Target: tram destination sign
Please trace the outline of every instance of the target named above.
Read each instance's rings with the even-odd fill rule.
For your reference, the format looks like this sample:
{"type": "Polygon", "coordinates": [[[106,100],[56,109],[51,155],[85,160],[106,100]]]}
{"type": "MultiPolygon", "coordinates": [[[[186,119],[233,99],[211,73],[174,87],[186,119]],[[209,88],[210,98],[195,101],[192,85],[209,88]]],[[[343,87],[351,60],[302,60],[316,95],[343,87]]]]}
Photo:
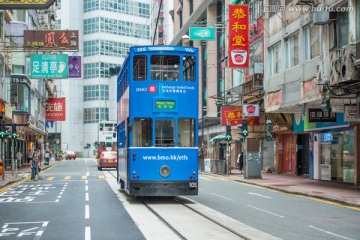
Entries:
{"type": "Polygon", "coordinates": [[[158,110],[175,110],[175,100],[155,100],[155,109],[158,110]]]}

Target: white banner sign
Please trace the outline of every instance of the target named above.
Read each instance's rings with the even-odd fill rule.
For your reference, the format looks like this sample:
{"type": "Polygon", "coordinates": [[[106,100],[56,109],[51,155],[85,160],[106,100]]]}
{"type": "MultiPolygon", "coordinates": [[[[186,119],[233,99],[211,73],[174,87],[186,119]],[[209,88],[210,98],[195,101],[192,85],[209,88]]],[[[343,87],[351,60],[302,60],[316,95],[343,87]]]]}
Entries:
{"type": "Polygon", "coordinates": [[[244,104],[243,107],[243,112],[244,116],[259,116],[259,105],[257,104],[244,104]]]}
{"type": "Polygon", "coordinates": [[[355,105],[345,105],[344,112],[344,121],[349,122],[360,122],[360,117],[358,115],[357,110],[357,106],[355,105]]]}

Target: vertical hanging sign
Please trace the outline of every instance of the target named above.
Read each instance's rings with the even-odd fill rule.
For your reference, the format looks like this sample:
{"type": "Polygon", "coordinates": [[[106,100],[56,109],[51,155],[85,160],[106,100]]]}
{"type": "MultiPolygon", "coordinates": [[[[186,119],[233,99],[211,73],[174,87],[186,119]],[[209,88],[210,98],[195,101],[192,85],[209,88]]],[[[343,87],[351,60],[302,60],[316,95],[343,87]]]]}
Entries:
{"type": "Polygon", "coordinates": [[[232,68],[249,68],[249,27],[248,29],[249,23],[249,9],[248,5],[229,5],[229,35],[228,40],[229,38],[228,62],[228,66],[232,68]]]}

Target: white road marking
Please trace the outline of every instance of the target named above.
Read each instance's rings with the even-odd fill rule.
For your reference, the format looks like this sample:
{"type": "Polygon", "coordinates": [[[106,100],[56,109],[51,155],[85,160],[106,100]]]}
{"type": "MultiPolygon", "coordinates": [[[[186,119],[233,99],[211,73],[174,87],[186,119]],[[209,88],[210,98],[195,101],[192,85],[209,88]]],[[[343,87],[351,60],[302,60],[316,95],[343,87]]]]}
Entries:
{"type": "Polygon", "coordinates": [[[248,192],[248,194],[253,195],[254,195],[265,198],[270,199],[272,199],[272,197],[270,197],[260,194],[256,193],[248,192]]]}
{"type": "Polygon", "coordinates": [[[340,235],[333,233],[329,231],[324,230],[313,226],[312,225],[308,225],[308,227],[309,227],[316,230],[326,233],[333,236],[348,240],[355,240],[351,238],[350,238],[340,235]]]}
{"type": "Polygon", "coordinates": [[[88,171],[86,175],[89,176],[89,172],[88,171]]]}
{"type": "Polygon", "coordinates": [[[281,218],[284,218],[284,216],[271,212],[260,208],[255,207],[251,205],[247,205],[247,206],[260,211],[273,215],[281,218]]]}
{"type": "Polygon", "coordinates": [[[89,205],[85,205],[85,219],[89,219],[90,218],[90,214],[89,205]]]}
{"type": "Polygon", "coordinates": [[[220,195],[213,193],[211,194],[221,198],[231,201],[235,201],[234,200],[220,195]]]}
{"type": "Polygon", "coordinates": [[[85,196],[85,201],[89,201],[89,194],[87,192],[85,196]]]}
{"type": "Polygon", "coordinates": [[[88,191],[88,185],[85,186],[85,191],[88,191]]]}
{"type": "Polygon", "coordinates": [[[91,231],[90,227],[85,227],[85,240],[91,240],[91,231]]]}
{"type": "Polygon", "coordinates": [[[88,184],[88,180],[85,180],[85,184],[88,184]]]}

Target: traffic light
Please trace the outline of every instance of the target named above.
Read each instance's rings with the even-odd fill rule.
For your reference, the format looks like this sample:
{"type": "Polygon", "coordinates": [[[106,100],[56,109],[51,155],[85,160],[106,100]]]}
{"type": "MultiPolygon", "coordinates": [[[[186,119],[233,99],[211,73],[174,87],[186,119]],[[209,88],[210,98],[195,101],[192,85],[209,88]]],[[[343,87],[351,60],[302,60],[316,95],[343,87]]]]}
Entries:
{"type": "Polygon", "coordinates": [[[6,128],[4,119],[1,119],[0,124],[0,138],[5,138],[6,134],[6,128]]]}
{"type": "Polygon", "coordinates": [[[226,134],[225,138],[227,141],[231,141],[232,140],[231,129],[231,125],[227,125],[226,128],[226,134]]]}
{"type": "Polygon", "coordinates": [[[12,131],[11,138],[15,139],[19,137],[18,136],[16,129],[16,125],[14,122],[12,125],[12,131]]]}
{"type": "Polygon", "coordinates": [[[248,121],[247,119],[243,119],[242,128],[242,133],[241,133],[244,137],[248,136],[248,121]]]}

